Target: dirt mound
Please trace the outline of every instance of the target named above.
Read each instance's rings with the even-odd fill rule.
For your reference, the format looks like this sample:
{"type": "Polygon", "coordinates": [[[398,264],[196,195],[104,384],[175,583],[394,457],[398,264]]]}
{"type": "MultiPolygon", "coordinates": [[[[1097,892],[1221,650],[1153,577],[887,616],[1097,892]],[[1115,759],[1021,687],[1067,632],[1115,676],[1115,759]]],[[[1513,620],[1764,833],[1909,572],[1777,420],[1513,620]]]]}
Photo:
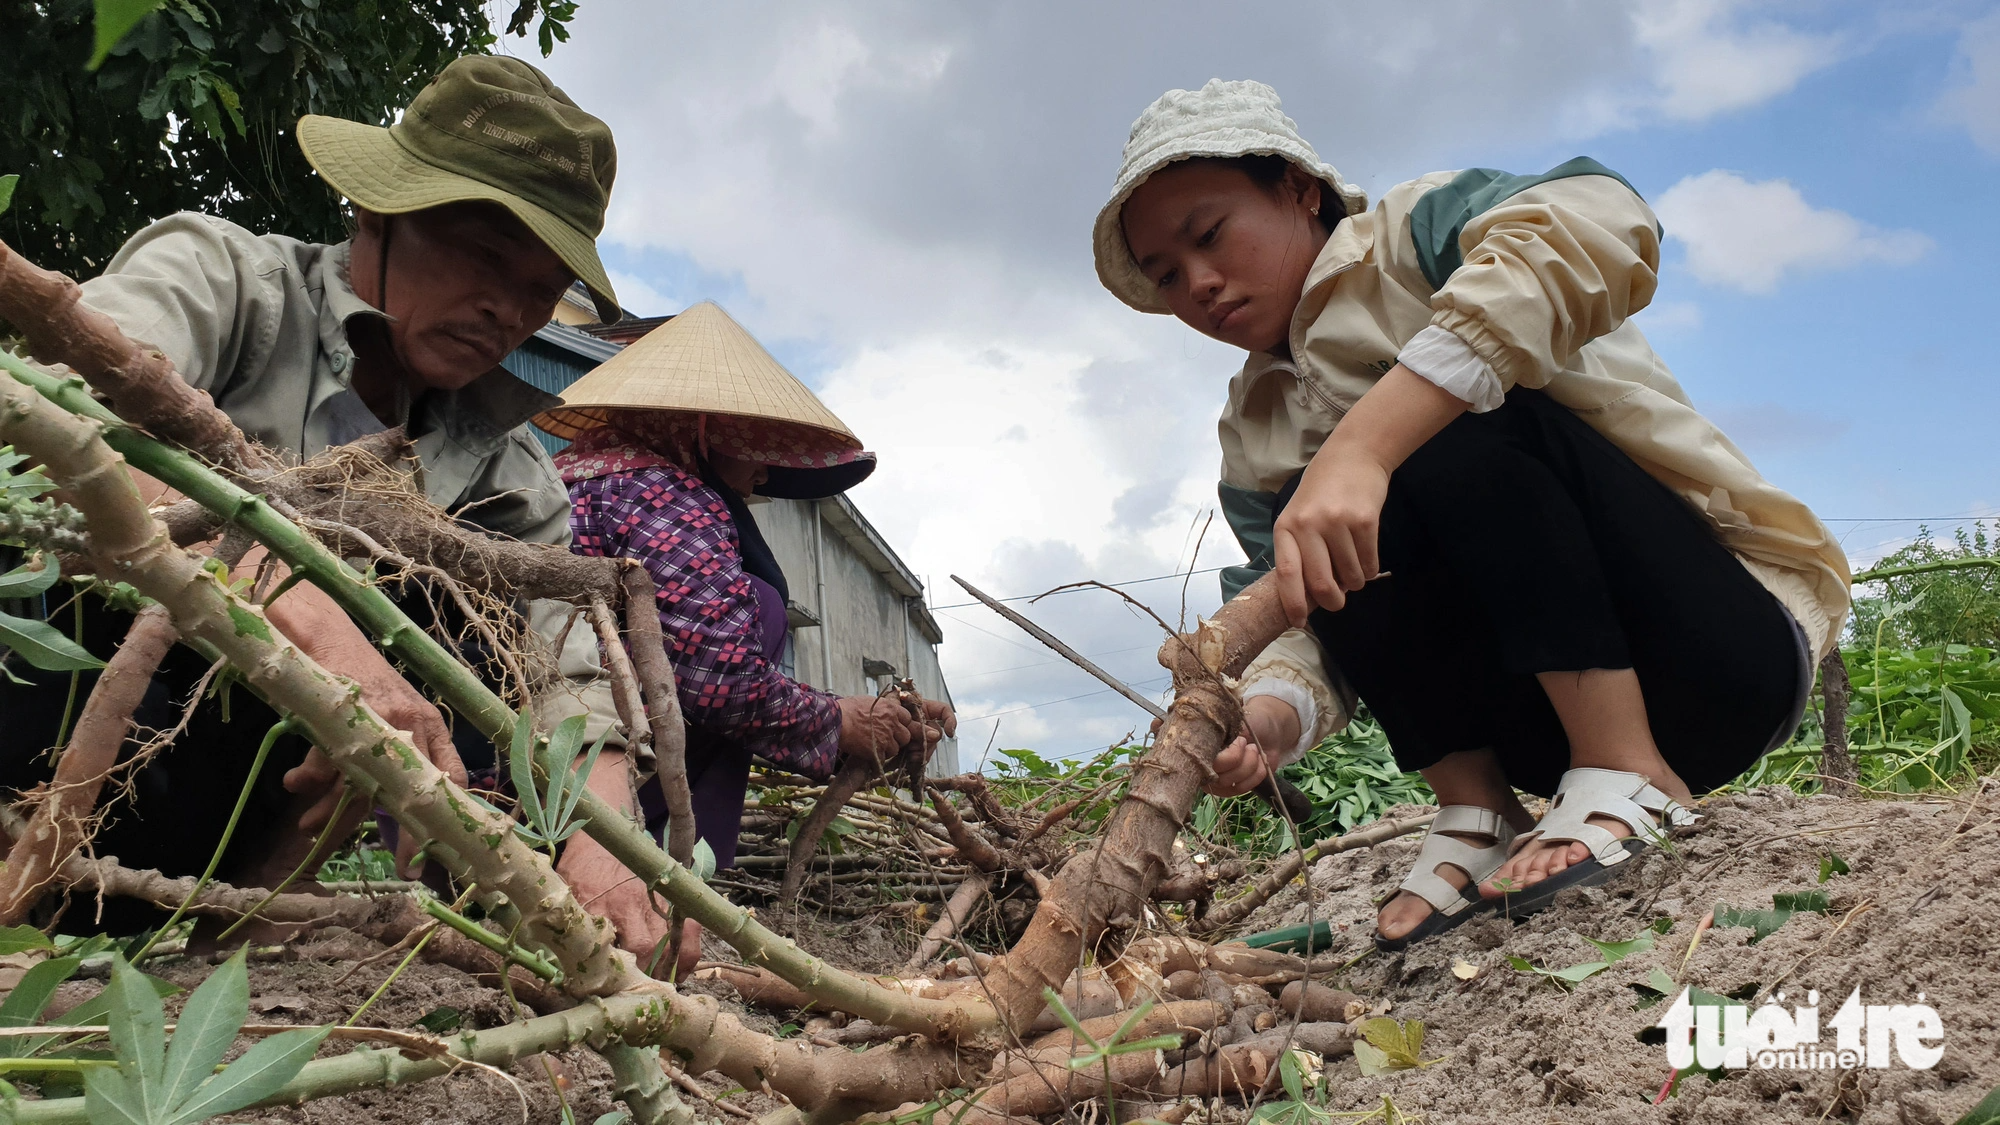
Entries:
{"type": "MultiPolygon", "coordinates": [[[[1714,800],[1702,806],[1705,819],[1604,887],[1572,891],[1545,913],[1518,923],[1493,914],[1397,955],[1366,954],[1336,983],[1393,1002],[1392,1016],[1426,1022],[1425,1055],[1443,1059],[1424,1069],[1363,1078],[1351,1058],[1334,1062],[1330,1110],[1371,1109],[1389,1095],[1400,1109],[1440,1122],[1792,1122],[1826,1120],[1942,1125],[1957,1120],[2000,1079],[2000,787],[1990,778],[1980,796],[1902,800],[1799,797],[1781,786],[1714,800]],[[1730,1071],[1721,1080],[1690,1072],[1662,1105],[1653,1105],[1672,1072],[1655,1023],[1667,1008],[1644,986],[1657,968],[1681,984],[1757,1003],[1782,989],[1787,1012],[1818,990],[1823,1041],[1834,1042],[1826,1023],[1857,985],[1866,1004],[1929,1004],[1943,1017],[1943,1057],[1931,1070],[1910,1070],[1892,1055],[1888,1069],[1730,1071]],[[1700,923],[1715,906],[1769,910],[1775,893],[1826,891],[1827,911],[1798,913],[1754,945],[1752,929],[1716,925],[1688,952],[1700,923]],[[1672,925],[1649,949],[1631,954],[1571,987],[1509,964],[1514,957],[1554,970],[1606,958],[1584,938],[1624,942],[1662,918],[1672,925]],[[1835,855],[1850,869],[1819,881],[1835,855]],[[1453,973],[1460,960],[1478,970],[1468,981],[1453,973]]],[[[1413,840],[1323,859],[1311,873],[1312,895],[1297,885],[1254,916],[1259,929],[1324,917],[1346,926],[1340,941],[1357,956],[1368,948],[1375,902],[1390,893],[1413,861],[1413,840]]]]}

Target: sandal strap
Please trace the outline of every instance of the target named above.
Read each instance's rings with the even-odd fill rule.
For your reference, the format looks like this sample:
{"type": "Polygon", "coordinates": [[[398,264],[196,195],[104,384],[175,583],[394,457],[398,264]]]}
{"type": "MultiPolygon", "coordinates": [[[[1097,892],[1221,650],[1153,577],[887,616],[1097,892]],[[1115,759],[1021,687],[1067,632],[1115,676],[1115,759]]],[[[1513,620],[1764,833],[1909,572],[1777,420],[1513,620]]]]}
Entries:
{"type": "Polygon", "coordinates": [[[1576,768],[1563,774],[1547,812],[1532,830],[1513,840],[1512,851],[1517,851],[1534,841],[1583,842],[1600,864],[1607,866],[1624,861],[1631,853],[1622,843],[1633,836],[1652,842],[1664,837],[1666,828],[1691,824],[1700,817],[1636,773],[1592,768],[1576,768]],[[1632,827],[1632,836],[1622,837],[1587,821],[1590,816],[1608,816],[1632,827]]]}
{"type": "Polygon", "coordinates": [[[1465,897],[1463,889],[1456,887],[1437,873],[1440,866],[1456,866],[1470,875],[1472,887],[1505,863],[1514,831],[1499,814],[1479,807],[1453,805],[1442,808],[1432,823],[1418,853],[1415,865],[1397,888],[1423,898],[1438,913],[1450,916],[1474,904],[1465,897]],[[1493,837],[1496,843],[1481,847],[1445,834],[1452,832],[1493,837]]]}

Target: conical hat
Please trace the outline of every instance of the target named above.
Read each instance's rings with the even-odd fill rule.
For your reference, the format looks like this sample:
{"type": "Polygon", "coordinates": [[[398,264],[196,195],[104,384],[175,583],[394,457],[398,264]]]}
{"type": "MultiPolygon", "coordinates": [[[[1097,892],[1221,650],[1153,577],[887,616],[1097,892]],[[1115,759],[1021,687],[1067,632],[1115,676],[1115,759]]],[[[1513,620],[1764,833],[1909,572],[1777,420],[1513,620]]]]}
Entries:
{"type": "Polygon", "coordinates": [[[713,302],[699,302],[632,343],[562,392],[563,405],[534,416],[533,424],[558,437],[571,440],[607,424],[613,411],[651,411],[729,415],[778,424],[803,442],[822,443],[828,451],[860,450],[860,440],[799,380],[774,359],[742,326],[713,302]]]}

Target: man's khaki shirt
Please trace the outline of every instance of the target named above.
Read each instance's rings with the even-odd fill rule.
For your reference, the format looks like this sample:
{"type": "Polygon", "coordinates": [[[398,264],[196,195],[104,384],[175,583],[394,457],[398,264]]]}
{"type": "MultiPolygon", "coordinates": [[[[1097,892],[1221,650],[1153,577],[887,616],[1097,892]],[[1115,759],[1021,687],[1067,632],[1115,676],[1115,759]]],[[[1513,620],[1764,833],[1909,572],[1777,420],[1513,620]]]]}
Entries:
{"type": "MultiPolygon", "coordinates": [[[[304,460],[332,444],[330,399],[349,390],[354,361],[349,329],[357,318],[383,316],[356,295],[348,277],[349,244],[315,245],[279,235],[258,235],[218,217],[182,212],[152,223],[125,244],[101,276],[83,284],[84,302],[110,316],[128,336],[161,349],[190,384],[206,392],[251,439],[304,460]]],[[[426,492],[433,502],[489,532],[530,542],[568,543],[568,493],[545,450],[524,425],[530,417],[560,401],[497,367],[459,391],[429,391],[415,401],[405,424],[419,455],[426,492]]]]}

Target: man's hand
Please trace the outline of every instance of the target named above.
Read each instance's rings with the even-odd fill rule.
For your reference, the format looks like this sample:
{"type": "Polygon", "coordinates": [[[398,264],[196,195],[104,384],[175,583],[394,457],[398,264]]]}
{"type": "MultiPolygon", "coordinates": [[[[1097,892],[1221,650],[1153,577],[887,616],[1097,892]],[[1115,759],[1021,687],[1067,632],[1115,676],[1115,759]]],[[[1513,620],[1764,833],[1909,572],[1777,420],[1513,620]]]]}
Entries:
{"type": "Polygon", "coordinates": [[[1239,737],[1219,753],[1214,763],[1216,777],[1205,786],[1207,792],[1219,797],[1235,796],[1252,791],[1276,768],[1278,760],[1298,743],[1302,733],[1300,718],[1291,705],[1274,696],[1254,696],[1244,703],[1245,726],[1239,737]]]}
{"type": "MultiPolygon", "coordinates": [[[[466,785],[467,775],[441,713],[398,673],[351,620],[322,591],[301,583],[267,608],[267,615],[283,634],[323,668],[352,680],[360,690],[362,701],[395,730],[407,732],[414,747],[459,786],[466,785]]],[[[313,749],[302,764],[285,775],[284,786],[294,794],[319,796],[299,821],[300,830],[311,835],[323,827],[338,802],[340,773],[317,747],[313,749]]],[[[409,878],[411,858],[424,842],[416,832],[404,831],[399,835],[398,868],[409,878]]]]}
{"type": "Polygon", "coordinates": [[[916,733],[915,723],[899,700],[886,697],[857,696],[841,698],[837,701],[841,718],[838,748],[842,757],[867,756],[878,763],[885,763],[909,743],[916,733]]]}
{"type": "MultiPolygon", "coordinates": [[[[556,868],[584,908],[611,921],[617,929],[619,946],[638,958],[642,969],[651,962],[653,953],[670,931],[663,903],[657,909],[641,880],[584,832],[572,836],[564,845],[556,868]]],[[[616,748],[605,748],[587,780],[588,789],[614,808],[630,813],[634,811],[628,756],[616,748]]]]}

